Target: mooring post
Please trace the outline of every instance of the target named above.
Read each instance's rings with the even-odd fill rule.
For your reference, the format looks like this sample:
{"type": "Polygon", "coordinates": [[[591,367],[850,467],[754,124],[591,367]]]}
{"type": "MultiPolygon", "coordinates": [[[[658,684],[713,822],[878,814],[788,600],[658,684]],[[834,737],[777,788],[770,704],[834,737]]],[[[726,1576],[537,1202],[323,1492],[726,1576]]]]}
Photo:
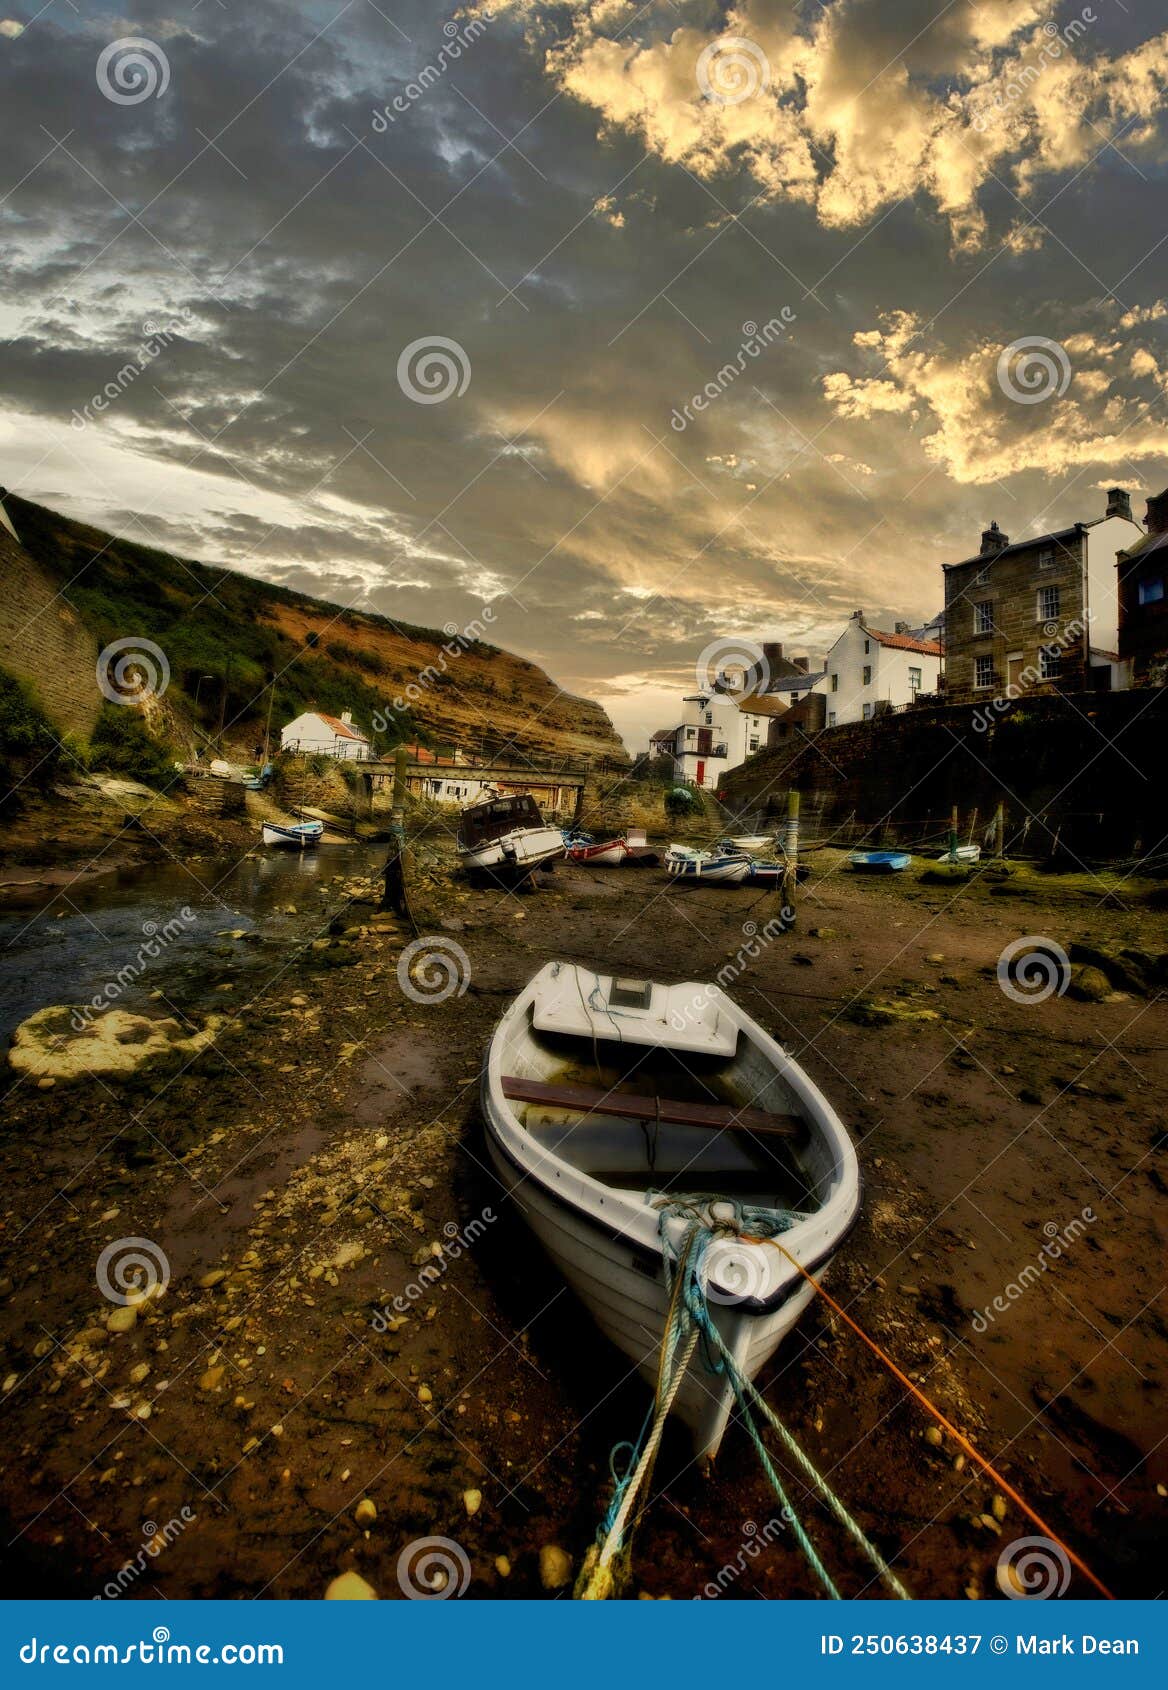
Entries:
{"type": "Polygon", "coordinates": [[[948,854],[951,861],[957,861],[958,835],[958,808],[956,804],[951,807],[949,833],[949,847],[948,854]]]}
{"type": "Polygon", "coordinates": [[[795,925],[795,899],[797,879],[800,797],[798,790],[793,788],[788,792],[788,808],[785,841],[785,866],[782,895],[784,908],[783,917],[785,925],[789,928],[795,925]]]}
{"type": "Polygon", "coordinates": [[[391,908],[412,921],[406,886],[405,865],[405,799],[407,788],[408,753],[404,744],[396,748],[392,802],[389,852],[383,869],[384,889],[381,905],[382,909],[391,908]]]}
{"type": "Polygon", "coordinates": [[[1000,859],[1004,856],[1004,803],[998,803],[995,819],[995,856],[1000,859]]]}

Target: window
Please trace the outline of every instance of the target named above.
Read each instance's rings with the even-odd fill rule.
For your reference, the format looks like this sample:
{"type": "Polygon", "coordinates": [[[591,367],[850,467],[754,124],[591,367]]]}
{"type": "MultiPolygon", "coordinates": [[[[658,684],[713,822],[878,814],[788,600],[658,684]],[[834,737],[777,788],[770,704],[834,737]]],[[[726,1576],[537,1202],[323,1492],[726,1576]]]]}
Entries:
{"type": "Polygon", "coordinates": [[[1041,622],[1058,620],[1060,612],[1060,590],[1058,586],[1045,586],[1038,590],[1037,620],[1041,622]]]}
{"type": "Polygon", "coordinates": [[[831,678],[831,692],[838,692],[839,688],[839,677],[838,673],[832,673],[831,678]]]}
{"type": "Polygon", "coordinates": [[[1040,673],[1043,680],[1058,680],[1061,670],[1061,649],[1056,646],[1040,648],[1040,673]]]}
{"type": "Polygon", "coordinates": [[[833,727],[837,725],[837,714],[833,711],[829,711],[827,714],[827,727],[833,727]]]}
{"type": "Polygon", "coordinates": [[[862,684],[866,686],[871,684],[872,678],[872,665],[864,665],[862,672],[862,684]]]}
{"type": "Polygon", "coordinates": [[[688,727],[686,730],[686,738],[691,739],[695,737],[696,729],[692,727],[688,727]]]}
{"type": "Polygon", "coordinates": [[[992,602],[981,602],[974,605],[974,630],[976,635],[988,635],[994,633],[993,608],[992,602]]]}
{"type": "Polygon", "coordinates": [[[1138,593],[1138,601],[1140,605],[1162,602],[1164,598],[1164,581],[1162,577],[1145,579],[1139,582],[1138,593]]]}
{"type": "Polygon", "coordinates": [[[707,725],[713,725],[713,716],[712,711],[707,711],[705,714],[705,721],[707,725]]]}
{"type": "Polygon", "coordinates": [[[989,571],[988,567],[982,567],[975,576],[973,584],[976,586],[983,586],[988,584],[989,578],[989,571]]]}
{"type": "Polygon", "coordinates": [[[920,692],[922,684],[922,669],[919,667],[910,667],[908,671],[909,692],[914,696],[920,692]]]}
{"type": "Polygon", "coordinates": [[[865,703],[862,708],[863,720],[868,721],[872,719],[872,707],[871,703],[865,703]]]}
{"type": "Polygon", "coordinates": [[[864,654],[869,656],[871,648],[871,643],[869,639],[864,639],[864,654]]]}
{"type": "Polygon", "coordinates": [[[1046,547],[1039,552],[1038,559],[1038,567],[1041,569],[1049,569],[1054,567],[1055,561],[1055,555],[1053,547],[1046,547]]]}
{"type": "Polygon", "coordinates": [[[975,669],[974,682],[976,688],[987,688],[993,685],[994,677],[993,660],[992,656],[978,656],[975,660],[975,669]]]}
{"type": "Polygon", "coordinates": [[[756,752],[759,748],[759,737],[755,735],[750,737],[748,744],[748,748],[750,752],[756,752]]]}

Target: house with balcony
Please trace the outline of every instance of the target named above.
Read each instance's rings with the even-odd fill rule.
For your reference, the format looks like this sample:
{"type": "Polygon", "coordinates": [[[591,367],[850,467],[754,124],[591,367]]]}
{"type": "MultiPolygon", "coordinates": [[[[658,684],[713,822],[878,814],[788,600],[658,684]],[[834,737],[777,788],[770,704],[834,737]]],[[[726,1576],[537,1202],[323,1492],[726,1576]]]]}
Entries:
{"type": "Polygon", "coordinates": [[[729,770],[738,766],[766,743],[767,721],[761,714],[751,712],[749,698],[743,699],[741,709],[738,695],[711,689],[688,694],[682,701],[683,714],[679,724],[659,731],[651,739],[652,755],[672,757],[676,782],[714,790],[729,770]]]}
{"type": "Polygon", "coordinates": [[[922,637],[922,632],[899,622],[892,631],[870,626],[862,610],[856,610],[827,655],[824,673],[816,687],[825,697],[825,724],[828,728],[872,719],[883,710],[901,708],[938,689],[943,650],[940,641],[922,637]]]}
{"type": "Polygon", "coordinates": [[[1117,563],[1119,609],[1118,659],[1130,676],[1131,686],[1168,686],[1168,490],[1147,500],[1146,534],[1118,554],[1117,563]]]}
{"type": "Polygon", "coordinates": [[[1133,549],[1144,537],[1124,489],[1110,489],[1101,517],[1012,543],[994,521],[982,535],[980,551],[974,557],[945,566],[945,695],[952,702],[976,702],[1030,690],[1110,690],[1126,686],[1126,670],[1119,653],[1120,596],[1116,554],[1133,549]]]}

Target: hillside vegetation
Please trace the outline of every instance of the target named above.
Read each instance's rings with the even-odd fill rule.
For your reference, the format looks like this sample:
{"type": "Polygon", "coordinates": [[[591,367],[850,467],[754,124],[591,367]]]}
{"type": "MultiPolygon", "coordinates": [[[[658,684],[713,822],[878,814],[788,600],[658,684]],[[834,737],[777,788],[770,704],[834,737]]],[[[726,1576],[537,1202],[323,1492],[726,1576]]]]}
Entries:
{"type": "MultiPolygon", "coordinates": [[[[413,739],[433,749],[513,753],[517,758],[624,761],[625,751],[605,712],[594,702],[563,694],[539,667],[479,640],[463,646],[441,632],[337,607],[253,578],[114,537],[9,494],[6,503],[24,547],[52,577],[102,645],[137,634],[154,642],[164,651],[172,674],[166,701],[170,732],[195,742],[224,726],[224,746],[239,755],[251,755],[262,738],[273,676],[272,723],[275,744],[280,725],[311,708],[337,715],[348,708],[379,751],[413,739]]],[[[77,684],[94,685],[91,674],[77,684]]]]}

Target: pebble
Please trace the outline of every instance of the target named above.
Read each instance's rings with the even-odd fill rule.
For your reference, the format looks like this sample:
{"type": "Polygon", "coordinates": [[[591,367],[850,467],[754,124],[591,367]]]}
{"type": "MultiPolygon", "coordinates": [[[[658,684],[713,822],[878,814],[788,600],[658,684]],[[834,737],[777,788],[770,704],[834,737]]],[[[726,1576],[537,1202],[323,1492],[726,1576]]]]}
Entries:
{"type": "Polygon", "coordinates": [[[149,1362],[143,1361],[134,1366],[131,1370],[128,1376],[131,1383],[136,1384],[142,1383],[148,1376],[151,1370],[149,1362]]]}
{"type": "Polygon", "coordinates": [[[463,1492],[463,1500],[466,1511],[468,1517],[473,1517],[480,1510],[482,1503],[482,1493],[480,1489],[470,1488],[463,1492]]]}
{"type": "Polygon", "coordinates": [[[197,1281],[200,1289],[210,1289],[220,1284],[227,1277],[225,1269],[216,1269],[205,1274],[197,1281]]]}
{"type": "Polygon", "coordinates": [[[991,1512],[995,1521],[1002,1522],[1005,1520],[1007,1512],[1007,1505],[1004,1497],[996,1493],[992,1500],[991,1507],[991,1512]]]}
{"type": "Polygon", "coordinates": [[[926,1442],[933,1447],[940,1447],[943,1441],[943,1436],[941,1431],[936,1425],[931,1425],[925,1429],[924,1437],[926,1442]]]}
{"type": "Polygon", "coordinates": [[[225,1365],[219,1364],[207,1369],[198,1381],[198,1389],[206,1391],[214,1391],[221,1385],[226,1371],[225,1365]]]}
{"type": "Polygon", "coordinates": [[[512,1567],[509,1557],[504,1554],[501,1554],[496,1557],[494,1562],[495,1568],[500,1577],[506,1578],[510,1576],[512,1567]]]}
{"type": "Polygon", "coordinates": [[[355,1571],[348,1571],[333,1579],[326,1589],[325,1600],[377,1600],[377,1593],[370,1584],[355,1571]]]}
{"type": "Polygon", "coordinates": [[[356,1524],[361,1527],[371,1526],[377,1520],[377,1509],[373,1501],[367,1498],[362,1498],[358,1503],[354,1512],[354,1519],[356,1524]]]}
{"type": "Polygon", "coordinates": [[[107,1318],[105,1324],[108,1331],[115,1333],[123,1333],[132,1330],[136,1324],[138,1316],[137,1306],[132,1305],[115,1308],[107,1318]]]}
{"type": "Polygon", "coordinates": [[[422,1404],[427,1405],[433,1402],[433,1396],[432,1392],[428,1386],[422,1385],[418,1391],[418,1401],[422,1404]]]}
{"type": "Polygon", "coordinates": [[[546,1590],[555,1590],[563,1588],[570,1582],[572,1571],[572,1560],[564,1550],[554,1543],[542,1546],[540,1553],[540,1578],[542,1587],[546,1590]]]}

